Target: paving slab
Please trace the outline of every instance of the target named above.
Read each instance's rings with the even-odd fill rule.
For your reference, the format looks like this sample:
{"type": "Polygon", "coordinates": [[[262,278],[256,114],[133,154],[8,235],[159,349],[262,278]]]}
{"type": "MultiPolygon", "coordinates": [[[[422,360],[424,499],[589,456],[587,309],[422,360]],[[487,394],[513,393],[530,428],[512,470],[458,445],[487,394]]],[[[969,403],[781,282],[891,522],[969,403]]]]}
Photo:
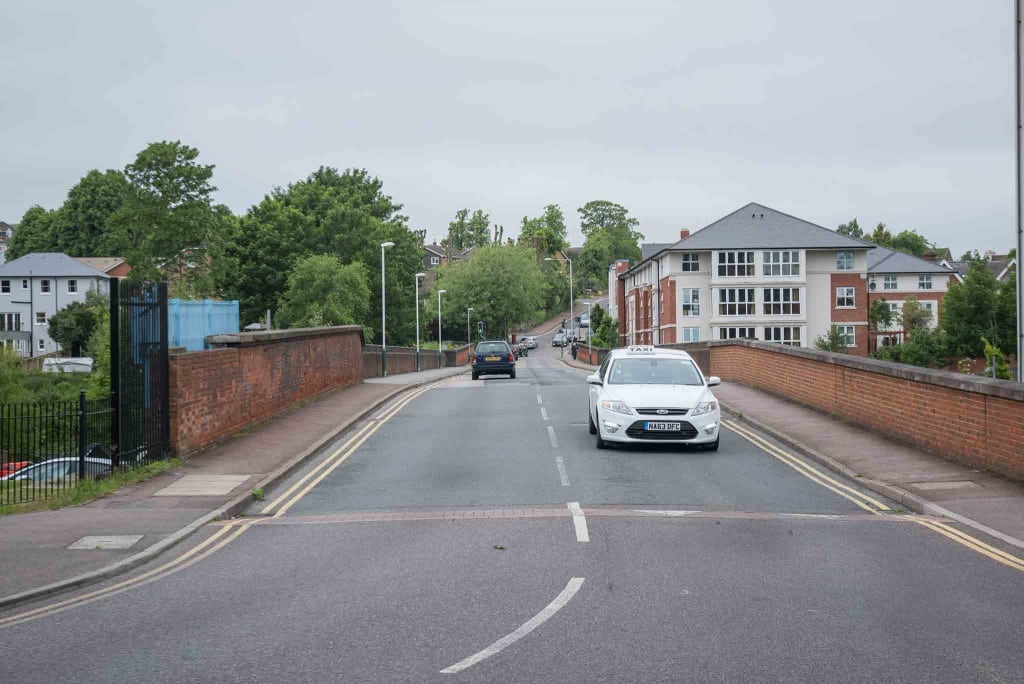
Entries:
{"type": "Polygon", "coordinates": [[[1012,481],[998,475],[963,466],[939,455],[921,450],[770,393],[733,382],[724,382],[714,390],[724,407],[753,419],[843,464],[862,476],[899,487],[924,499],[1020,540],[1024,540],[1024,484],[1012,481]]]}

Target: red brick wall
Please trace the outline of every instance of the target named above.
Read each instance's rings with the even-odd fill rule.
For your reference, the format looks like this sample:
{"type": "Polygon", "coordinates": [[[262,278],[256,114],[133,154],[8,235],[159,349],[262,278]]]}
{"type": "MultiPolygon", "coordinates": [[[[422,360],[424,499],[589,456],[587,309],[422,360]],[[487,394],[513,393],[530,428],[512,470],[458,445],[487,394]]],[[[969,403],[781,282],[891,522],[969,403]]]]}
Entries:
{"type": "Polygon", "coordinates": [[[616,293],[615,293],[617,305],[619,333],[621,337],[626,335],[627,314],[625,291],[625,283],[621,280],[616,280],[616,293]]]}
{"type": "Polygon", "coordinates": [[[296,402],[342,386],[360,382],[363,340],[360,329],[347,326],[332,333],[306,337],[281,337],[257,343],[244,343],[237,346],[171,355],[169,367],[171,440],[174,453],[183,454],[204,447],[249,425],[267,418],[296,402]]]}
{"type": "Polygon", "coordinates": [[[897,365],[868,359],[857,359],[808,350],[789,350],[746,343],[732,344],[711,344],[711,371],[720,377],[763,389],[917,446],[957,462],[1024,480],[1024,394],[1015,383],[957,375],[943,371],[897,365]]]}
{"type": "Polygon", "coordinates": [[[867,280],[857,273],[845,274],[832,273],[831,278],[831,286],[829,291],[831,320],[835,324],[854,323],[861,323],[855,327],[855,338],[856,346],[850,348],[848,353],[861,356],[866,356],[868,352],[868,331],[866,323],[868,319],[868,299],[867,280]],[[855,308],[836,308],[836,291],[836,287],[855,287],[855,308]]]}

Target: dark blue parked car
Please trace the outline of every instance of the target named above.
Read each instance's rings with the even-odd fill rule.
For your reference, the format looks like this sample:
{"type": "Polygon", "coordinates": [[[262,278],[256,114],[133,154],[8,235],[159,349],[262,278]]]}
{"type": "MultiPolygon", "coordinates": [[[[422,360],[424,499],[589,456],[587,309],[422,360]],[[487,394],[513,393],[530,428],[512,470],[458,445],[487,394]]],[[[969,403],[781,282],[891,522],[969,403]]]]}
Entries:
{"type": "Polygon", "coordinates": [[[516,378],[515,356],[509,344],[501,339],[491,341],[483,341],[479,343],[472,358],[472,380],[477,380],[480,375],[491,374],[506,374],[511,378],[516,378]]]}

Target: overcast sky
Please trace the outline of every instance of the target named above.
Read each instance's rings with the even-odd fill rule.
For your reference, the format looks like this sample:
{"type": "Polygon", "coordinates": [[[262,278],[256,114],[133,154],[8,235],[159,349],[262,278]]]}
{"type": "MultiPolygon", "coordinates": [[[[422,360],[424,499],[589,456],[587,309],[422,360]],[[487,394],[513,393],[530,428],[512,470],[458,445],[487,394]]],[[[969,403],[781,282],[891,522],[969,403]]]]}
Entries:
{"type": "Polygon", "coordinates": [[[864,228],[883,220],[893,231],[912,227],[958,254],[969,248],[1007,250],[1014,243],[1014,45],[1012,0],[918,0],[845,2],[737,0],[602,2],[305,2],[297,1],[25,2],[6,0],[0,6],[4,42],[0,56],[0,219],[15,223],[32,204],[56,208],[74,183],[91,168],[121,168],[152,140],[178,139],[201,150],[201,159],[216,164],[217,199],[241,214],[271,189],[303,177],[320,165],[365,167],[384,181],[385,191],[404,205],[412,226],[440,238],[458,207],[482,208],[514,235],[522,217],[555,202],[566,212],[573,244],[580,242],[576,209],[592,198],[619,202],[638,218],[648,241],[674,241],[680,228],[697,229],[752,200],[832,228],[856,215],[864,228]]]}

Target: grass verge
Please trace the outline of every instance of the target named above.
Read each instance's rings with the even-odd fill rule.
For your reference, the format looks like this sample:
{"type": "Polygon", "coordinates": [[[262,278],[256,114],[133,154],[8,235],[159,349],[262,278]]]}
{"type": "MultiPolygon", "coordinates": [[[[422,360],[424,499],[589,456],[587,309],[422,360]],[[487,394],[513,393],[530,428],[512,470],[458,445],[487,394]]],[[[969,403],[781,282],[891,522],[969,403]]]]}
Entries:
{"type": "Polygon", "coordinates": [[[106,496],[127,485],[139,483],[182,465],[182,460],[178,458],[171,458],[125,472],[119,472],[99,480],[86,480],[73,487],[62,490],[51,498],[23,503],[0,505],[0,515],[6,515],[59,509],[65,507],[83,504],[106,496]]]}

